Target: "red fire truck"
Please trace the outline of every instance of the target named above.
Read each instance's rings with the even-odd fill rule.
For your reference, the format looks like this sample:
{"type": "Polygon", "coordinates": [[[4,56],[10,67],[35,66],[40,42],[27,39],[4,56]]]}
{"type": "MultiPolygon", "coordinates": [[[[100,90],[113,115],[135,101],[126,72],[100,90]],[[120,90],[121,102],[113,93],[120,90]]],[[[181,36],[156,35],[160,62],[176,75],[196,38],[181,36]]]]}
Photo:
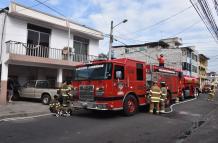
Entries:
{"type": "Polygon", "coordinates": [[[182,86],[183,88],[183,76],[181,71],[175,69],[165,68],[161,68],[157,66],[153,66],[147,65],[143,62],[125,58],[121,59],[108,60],[100,61],[93,61],[92,63],[80,65],[75,68],[75,77],[72,83],[74,88],[75,101],[73,103],[74,107],[81,108],[97,110],[123,110],[126,115],[132,115],[137,112],[138,106],[145,105],[149,102],[147,102],[146,94],[151,86],[153,80],[158,81],[158,83],[165,82],[168,88],[168,104],[173,100],[179,97],[183,97],[182,86]]]}
{"type": "Polygon", "coordinates": [[[75,107],[88,109],[101,110],[123,110],[126,115],[132,115],[137,112],[138,106],[146,104],[146,97],[145,99],[146,92],[146,88],[145,84],[146,78],[146,64],[143,62],[133,60],[124,58],[119,59],[100,61],[94,61],[89,64],[80,65],[75,68],[75,74],[74,72],[75,77],[72,83],[74,88],[74,93],[77,97],[77,100],[73,102],[74,106],[75,107]]]}
{"type": "Polygon", "coordinates": [[[166,83],[167,91],[168,91],[166,105],[170,105],[171,102],[179,101],[180,100],[178,99],[183,100],[183,94],[182,90],[183,86],[183,75],[181,70],[177,69],[167,68],[163,68],[158,66],[152,65],[147,65],[147,74],[146,78],[147,84],[147,89],[149,89],[151,87],[152,81],[157,81],[160,87],[160,83],[162,82],[164,82],[166,83]]]}

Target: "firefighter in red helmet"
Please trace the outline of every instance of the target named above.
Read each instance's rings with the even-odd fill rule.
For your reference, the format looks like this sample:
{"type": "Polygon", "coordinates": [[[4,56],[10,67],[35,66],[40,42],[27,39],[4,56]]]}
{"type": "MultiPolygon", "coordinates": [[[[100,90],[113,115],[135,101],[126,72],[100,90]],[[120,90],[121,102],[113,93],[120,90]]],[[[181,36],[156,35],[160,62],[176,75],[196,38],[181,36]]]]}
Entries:
{"type": "Polygon", "coordinates": [[[164,67],[165,60],[163,54],[160,54],[159,58],[157,55],[157,60],[159,61],[159,65],[160,67],[164,67]]]}

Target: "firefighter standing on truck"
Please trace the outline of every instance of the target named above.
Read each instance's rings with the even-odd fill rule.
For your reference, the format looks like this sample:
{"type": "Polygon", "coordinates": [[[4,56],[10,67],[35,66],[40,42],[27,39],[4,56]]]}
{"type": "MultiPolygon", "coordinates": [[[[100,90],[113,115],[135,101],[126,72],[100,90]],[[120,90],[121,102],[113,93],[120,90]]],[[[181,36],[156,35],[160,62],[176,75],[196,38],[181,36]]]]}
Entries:
{"type": "Polygon", "coordinates": [[[160,104],[160,113],[165,113],[165,101],[167,97],[167,92],[166,83],[165,82],[161,82],[161,91],[160,104]]]}
{"type": "Polygon", "coordinates": [[[161,90],[157,84],[157,83],[155,80],[153,85],[153,87],[152,85],[150,92],[151,96],[150,100],[151,98],[150,107],[150,111],[148,112],[153,113],[155,112],[153,112],[155,107],[156,110],[156,113],[159,114],[159,106],[161,105],[159,105],[161,93],[161,90]]]}
{"type": "Polygon", "coordinates": [[[157,60],[159,61],[159,67],[164,67],[165,60],[163,54],[160,54],[160,57],[157,56],[157,60]]]}

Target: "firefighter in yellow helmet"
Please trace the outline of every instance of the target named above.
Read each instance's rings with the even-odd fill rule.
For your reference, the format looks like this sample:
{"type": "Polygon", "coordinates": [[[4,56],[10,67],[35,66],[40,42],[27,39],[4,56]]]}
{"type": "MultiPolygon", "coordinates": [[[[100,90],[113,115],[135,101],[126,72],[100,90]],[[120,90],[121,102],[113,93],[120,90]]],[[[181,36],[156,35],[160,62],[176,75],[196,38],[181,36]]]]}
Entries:
{"type": "Polygon", "coordinates": [[[214,101],[215,91],[215,86],[213,85],[211,85],[211,89],[210,87],[208,95],[208,100],[213,101],[214,101]]]}
{"type": "Polygon", "coordinates": [[[71,87],[70,83],[65,81],[66,82],[63,82],[61,89],[61,95],[63,99],[63,106],[67,106],[70,102],[71,96],[72,96],[70,92],[72,89],[72,85],[71,87]]]}
{"type": "Polygon", "coordinates": [[[160,87],[161,91],[160,104],[160,113],[165,113],[165,101],[167,97],[167,92],[166,83],[165,82],[161,82],[161,89],[160,87]]]}
{"type": "Polygon", "coordinates": [[[159,105],[160,107],[159,102],[160,104],[161,90],[159,86],[158,87],[156,80],[150,90],[151,97],[150,100],[151,98],[150,107],[150,111],[148,112],[153,113],[154,109],[154,107],[155,107],[157,115],[158,113],[159,115],[159,105]]]}

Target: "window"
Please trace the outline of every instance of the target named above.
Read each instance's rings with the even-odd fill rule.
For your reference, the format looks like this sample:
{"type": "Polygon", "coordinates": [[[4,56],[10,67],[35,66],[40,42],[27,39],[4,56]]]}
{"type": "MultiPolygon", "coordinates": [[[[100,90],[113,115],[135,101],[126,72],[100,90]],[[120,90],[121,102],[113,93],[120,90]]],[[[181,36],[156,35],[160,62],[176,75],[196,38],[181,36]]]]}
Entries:
{"type": "Polygon", "coordinates": [[[136,64],[136,71],[137,75],[135,76],[137,76],[137,80],[143,80],[143,64],[136,64]]]}
{"type": "Polygon", "coordinates": [[[26,54],[32,56],[48,57],[49,47],[49,39],[51,31],[52,30],[42,27],[31,24],[27,24],[28,33],[27,42],[28,46],[26,54]]]}
{"type": "Polygon", "coordinates": [[[88,52],[89,40],[78,36],[74,36],[74,50],[75,54],[89,55],[88,54],[88,52]]]}
{"type": "Polygon", "coordinates": [[[182,51],[182,55],[185,56],[187,55],[187,52],[186,51],[182,51]]]}
{"type": "Polygon", "coordinates": [[[40,88],[48,88],[49,86],[48,82],[44,81],[37,81],[37,86],[35,87],[40,88]]]}
{"type": "Polygon", "coordinates": [[[192,66],[192,72],[198,73],[197,72],[197,67],[193,65],[192,66]]]}
{"type": "Polygon", "coordinates": [[[124,78],[124,66],[116,65],[115,64],[114,73],[114,79],[118,79],[116,76],[116,72],[119,71],[121,71],[122,77],[119,79],[123,80],[124,78]]]}
{"type": "Polygon", "coordinates": [[[125,54],[128,54],[129,53],[129,49],[125,48],[125,54]]]}
{"type": "Polygon", "coordinates": [[[191,57],[191,52],[189,51],[187,51],[187,55],[190,59],[191,57]]]}
{"type": "Polygon", "coordinates": [[[182,68],[183,70],[187,70],[187,63],[185,62],[182,63],[182,68]]]}
{"type": "Polygon", "coordinates": [[[191,64],[187,63],[188,62],[183,62],[182,65],[182,69],[185,70],[191,71],[191,64]]]}

